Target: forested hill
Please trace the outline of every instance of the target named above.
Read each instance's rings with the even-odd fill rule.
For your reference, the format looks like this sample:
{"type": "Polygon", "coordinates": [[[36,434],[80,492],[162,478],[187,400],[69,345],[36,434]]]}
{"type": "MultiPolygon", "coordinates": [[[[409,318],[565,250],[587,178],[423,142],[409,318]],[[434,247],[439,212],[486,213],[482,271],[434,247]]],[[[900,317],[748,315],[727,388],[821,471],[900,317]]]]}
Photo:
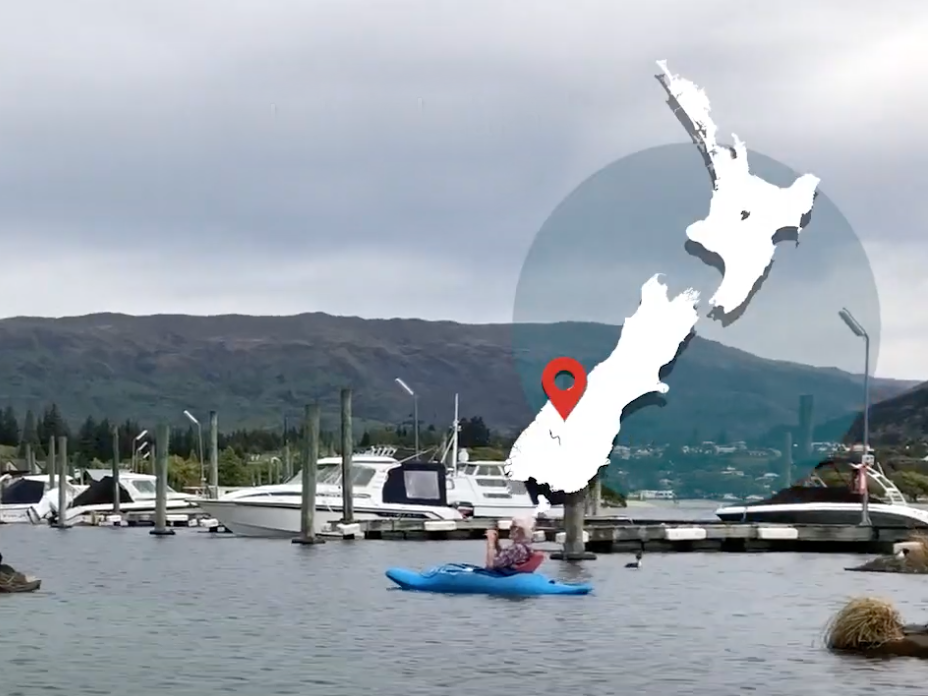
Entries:
{"type": "MultiPolygon", "coordinates": [[[[354,415],[365,421],[395,423],[410,418],[413,400],[394,383],[399,376],[418,392],[420,420],[445,426],[452,420],[454,394],[459,392],[462,416],[479,415],[495,430],[508,431],[525,426],[538,404],[528,405],[513,358],[512,331],[520,331],[519,344],[533,347],[518,352],[518,369],[537,378],[547,360],[567,352],[590,368],[612,349],[621,329],[600,324],[510,325],[470,325],[409,319],[371,320],[314,313],[288,317],[159,315],[143,317],[109,314],[57,319],[15,318],[0,321],[0,404],[14,408],[20,419],[30,407],[37,413],[54,401],[73,428],[89,415],[121,422],[129,418],[146,425],[160,418],[181,426],[185,408],[205,418],[208,409],[220,411],[223,429],[246,425],[279,427],[285,415],[296,418],[305,403],[319,400],[329,427],[337,419],[339,389],[349,385],[354,391],[354,415]]],[[[795,422],[799,394],[813,393],[818,422],[850,414],[860,403],[861,377],[839,371],[767,360],[695,337],[667,381],[671,386],[666,408],[647,408],[630,418],[624,432],[635,440],[690,440],[695,429],[709,438],[723,429],[730,438],[753,438],[781,424],[795,422]]],[[[875,393],[878,399],[899,394],[913,383],[875,379],[875,393]]],[[[542,396],[535,378],[527,378],[537,400],[542,396]]]]}

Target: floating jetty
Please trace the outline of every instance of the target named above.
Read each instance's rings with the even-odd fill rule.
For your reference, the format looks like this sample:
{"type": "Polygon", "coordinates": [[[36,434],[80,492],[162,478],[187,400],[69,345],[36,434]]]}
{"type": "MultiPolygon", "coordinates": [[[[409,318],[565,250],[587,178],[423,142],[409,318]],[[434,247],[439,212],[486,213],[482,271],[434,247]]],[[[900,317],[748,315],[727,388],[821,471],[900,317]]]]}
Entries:
{"type": "MultiPolygon", "coordinates": [[[[118,527],[155,527],[157,523],[156,512],[123,512],[119,514],[109,513],[89,513],[68,521],[71,526],[118,527]]],[[[201,512],[165,514],[164,527],[217,527],[219,523],[201,512]]]]}
{"type": "MultiPolygon", "coordinates": [[[[583,543],[588,553],[619,553],[640,550],[663,552],[775,552],[880,553],[892,552],[895,543],[910,540],[913,530],[905,527],[876,527],[833,525],[790,525],[727,523],[712,521],[637,520],[624,518],[588,518],[583,530],[583,543]]],[[[508,533],[508,522],[488,519],[442,520],[389,519],[385,518],[335,525],[321,534],[326,538],[404,540],[448,540],[481,539],[489,528],[499,528],[503,537],[508,533]]],[[[539,520],[535,540],[564,544],[567,534],[552,520],[539,520]]]]}

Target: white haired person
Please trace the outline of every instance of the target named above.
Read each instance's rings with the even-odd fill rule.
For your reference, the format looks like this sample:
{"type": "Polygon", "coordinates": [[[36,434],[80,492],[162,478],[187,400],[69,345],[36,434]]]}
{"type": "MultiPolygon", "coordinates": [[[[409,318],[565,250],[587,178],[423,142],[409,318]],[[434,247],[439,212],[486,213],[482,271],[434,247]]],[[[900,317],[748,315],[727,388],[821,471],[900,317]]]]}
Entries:
{"type": "Polygon", "coordinates": [[[510,544],[506,548],[501,548],[498,531],[494,529],[487,530],[486,567],[493,570],[502,571],[519,572],[523,566],[533,559],[534,552],[531,546],[534,534],[534,520],[530,518],[514,518],[509,529],[510,544]]]}

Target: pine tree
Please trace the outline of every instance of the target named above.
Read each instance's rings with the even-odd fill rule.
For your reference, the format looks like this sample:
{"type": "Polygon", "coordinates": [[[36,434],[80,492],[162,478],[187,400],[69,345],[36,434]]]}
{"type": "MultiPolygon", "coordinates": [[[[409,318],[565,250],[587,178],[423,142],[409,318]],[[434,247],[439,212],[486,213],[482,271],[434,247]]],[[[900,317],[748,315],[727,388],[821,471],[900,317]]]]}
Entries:
{"type": "Polygon", "coordinates": [[[20,439],[19,456],[24,458],[25,454],[25,445],[28,444],[32,445],[37,457],[44,457],[44,450],[40,445],[40,441],[38,436],[36,418],[31,408],[26,414],[20,439]]]}
{"type": "Polygon", "coordinates": [[[79,463],[84,466],[88,466],[93,460],[96,455],[96,441],[98,424],[92,416],[88,416],[78,431],[76,449],[79,463]]]}
{"type": "Polygon", "coordinates": [[[11,446],[17,446],[20,441],[20,433],[18,421],[14,410],[12,406],[7,406],[0,416],[0,444],[11,446]]]}

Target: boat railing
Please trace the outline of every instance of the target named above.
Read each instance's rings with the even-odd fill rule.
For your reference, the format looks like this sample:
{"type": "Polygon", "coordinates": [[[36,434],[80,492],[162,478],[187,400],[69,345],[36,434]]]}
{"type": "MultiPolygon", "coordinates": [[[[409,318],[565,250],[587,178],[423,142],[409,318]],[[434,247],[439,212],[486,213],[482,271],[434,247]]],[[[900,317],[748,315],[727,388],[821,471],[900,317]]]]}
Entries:
{"type": "Polygon", "coordinates": [[[866,472],[869,479],[878,484],[884,491],[887,499],[890,504],[899,505],[909,505],[904,496],[895,484],[883,473],[882,468],[877,465],[865,465],[866,472]]]}

